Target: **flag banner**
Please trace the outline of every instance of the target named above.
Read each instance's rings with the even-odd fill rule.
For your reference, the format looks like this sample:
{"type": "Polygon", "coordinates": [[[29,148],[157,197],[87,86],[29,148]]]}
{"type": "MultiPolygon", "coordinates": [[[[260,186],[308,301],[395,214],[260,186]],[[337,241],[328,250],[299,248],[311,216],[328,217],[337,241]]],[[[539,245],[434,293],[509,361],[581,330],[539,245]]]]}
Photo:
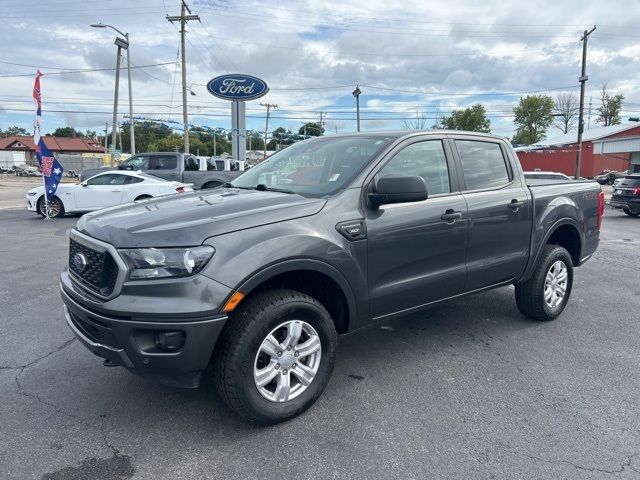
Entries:
{"type": "Polygon", "coordinates": [[[60,182],[64,169],[51,152],[46,145],[40,131],[41,119],[41,94],[40,81],[41,73],[38,69],[36,76],[33,92],[33,96],[35,104],[36,116],[34,126],[34,140],[36,156],[42,172],[45,190],[45,198],[48,202],[54,195],[60,182]]]}

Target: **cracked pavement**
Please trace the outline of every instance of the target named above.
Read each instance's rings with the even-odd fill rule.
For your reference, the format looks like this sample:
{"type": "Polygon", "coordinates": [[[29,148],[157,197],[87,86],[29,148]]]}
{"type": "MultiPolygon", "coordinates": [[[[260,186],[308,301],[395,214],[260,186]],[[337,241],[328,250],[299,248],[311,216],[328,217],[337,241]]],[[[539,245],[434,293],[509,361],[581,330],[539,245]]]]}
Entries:
{"type": "Polygon", "coordinates": [[[505,288],[435,307],[430,310],[375,326],[340,339],[336,369],[326,392],[309,412],[285,424],[264,428],[244,424],[222,406],[209,383],[197,390],[181,390],[160,386],[117,368],[107,368],[75,340],[64,322],[56,277],[66,263],[67,233],[78,218],[44,221],[25,211],[11,208],[0,211],[0,459],[0,479],[73,479],[316,478],[579,479],[640,479],[640,421],[638,325],[640,318],[639,221],[607,208],[601,245],[595,257],[576,271],[576,281],[569,307],[557,321],[544,324],[525,320],[516,310],[512,289],[505,288]]]}

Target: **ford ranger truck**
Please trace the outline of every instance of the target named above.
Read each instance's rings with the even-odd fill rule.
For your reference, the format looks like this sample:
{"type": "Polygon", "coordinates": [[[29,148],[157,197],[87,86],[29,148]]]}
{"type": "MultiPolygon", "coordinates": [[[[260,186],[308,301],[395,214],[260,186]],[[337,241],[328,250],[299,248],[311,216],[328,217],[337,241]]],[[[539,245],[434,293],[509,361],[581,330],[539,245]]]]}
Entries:
{"type": "Polygon", "coordinates": [[[118,206],[84,215],[70,233],[69,266],[61,275],[61,292],[67,323],[81,342],[109,366],[117,365],[167,384],[184,387],[197,387],[201,380],[214,382],[222,399],[233,411],[252,422],[277,423],[302,413],[316,401],[328,384],[336,354],[337,336],[380,321],[422,310],[433,304],[508,285],[515,285],[515,301],[520,312],[534,321],[551,321],[560,315],[570,300],[575,270],[596,252],[605,201],[599,185],[592,181],[526,180],[511,145],[503,137],[456,131],[408,132],[402,131],[321,137],[295,143],[219,188],[118,206]],[[212,375],[201,376],[210,364],[212,375]]]}

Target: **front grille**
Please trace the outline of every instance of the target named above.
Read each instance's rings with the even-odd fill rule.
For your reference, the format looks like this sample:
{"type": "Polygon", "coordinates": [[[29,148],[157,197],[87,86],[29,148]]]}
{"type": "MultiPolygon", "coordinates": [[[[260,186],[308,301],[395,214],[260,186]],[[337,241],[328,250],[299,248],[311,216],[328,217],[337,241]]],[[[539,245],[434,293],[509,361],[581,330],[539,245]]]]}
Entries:
{"type": "Polygon", "coordinates": [[[103,296],[108,296],[113,292],[119,272],[117,264],[109,252],[103,252],[91,249],[71,239],[69,250],[69,269],[75,278],[79,280],[84,287],[103,296]],[[78,255],[82,255],[86,261],[86,265],[84,267],[77,265],[74,259],[78,255]]]}

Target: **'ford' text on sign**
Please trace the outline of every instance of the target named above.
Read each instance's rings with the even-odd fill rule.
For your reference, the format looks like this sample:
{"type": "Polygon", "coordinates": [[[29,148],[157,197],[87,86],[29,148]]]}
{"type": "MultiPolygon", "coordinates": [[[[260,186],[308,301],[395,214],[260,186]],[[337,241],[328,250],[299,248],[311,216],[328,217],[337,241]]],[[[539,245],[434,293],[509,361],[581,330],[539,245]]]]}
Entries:
{"type": "Polygon", "coordinates": [[[269,90],[268,85],[262,80],[256,77],[242,74],[230,74],[216,77],[209,81],[207,85],[207,90],[213,95],[223,99],[235,101],[245,101],[259,98],[265,95],[269,90]]]}

